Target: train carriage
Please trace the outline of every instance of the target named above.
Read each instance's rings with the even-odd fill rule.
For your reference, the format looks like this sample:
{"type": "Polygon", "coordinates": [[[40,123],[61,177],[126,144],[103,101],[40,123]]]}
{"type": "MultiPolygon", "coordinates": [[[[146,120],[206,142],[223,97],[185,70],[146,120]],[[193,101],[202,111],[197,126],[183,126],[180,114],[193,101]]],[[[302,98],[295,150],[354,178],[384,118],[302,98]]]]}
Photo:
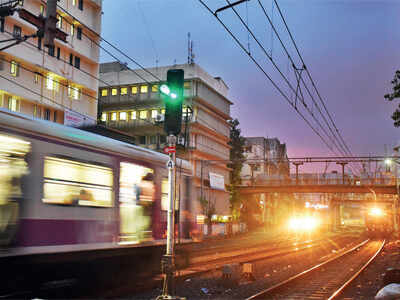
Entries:
{"type": "MultiPolygon", "coordinates": [[[[42,261],[52,262],[54,266],[63,253],[77,253],[76,257],[70,256],[69,262],[76,263],[81,265],[82,261],[100,253],[109,257],[118,252],[145,244],[150,246],[163,237],[166,229],[165,207],[166,201],[167,174],[166,165],[169,156],[91,133],[42,120],[38,120],[4,110],[0,110],[0,246],[3,250],[0,254],[0,264],[11,272],[3,272],[0,279],[3,283],[11,281],[20,272],[20,268],[28,268],[36,254],[41,256],[42,261]],[[15,257],[25,257],[16,265],[15,257]],[[27,265],[20,264],[23,260],[27,265]]],[[[178,161],[178,186],[182,192],[179,207],[182,212],[188,209],[191,169],[187,161],[178,161]]],[[[192,220],[183,220],[182,233],[189,233],[192,220]]]]}

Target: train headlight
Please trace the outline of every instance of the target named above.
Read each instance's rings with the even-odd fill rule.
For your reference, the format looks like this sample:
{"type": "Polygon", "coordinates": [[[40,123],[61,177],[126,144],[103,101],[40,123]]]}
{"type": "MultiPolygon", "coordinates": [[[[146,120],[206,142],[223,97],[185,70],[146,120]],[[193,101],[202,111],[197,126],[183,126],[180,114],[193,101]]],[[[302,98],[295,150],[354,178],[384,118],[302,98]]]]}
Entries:
{"type": "Polygon", "coordinates": [[[301,220],[298,218],[294,217],[289,220],[289,228],[292,230],[299,230],[301,226],[301,220]]]}
{"type": "Polygon", "coordinates": [[[378,217],[383,216],[383,212],[382,209],[381,209],[377,207],[374,207],[370,209],[369,212],[370,215],[378,217]]]}

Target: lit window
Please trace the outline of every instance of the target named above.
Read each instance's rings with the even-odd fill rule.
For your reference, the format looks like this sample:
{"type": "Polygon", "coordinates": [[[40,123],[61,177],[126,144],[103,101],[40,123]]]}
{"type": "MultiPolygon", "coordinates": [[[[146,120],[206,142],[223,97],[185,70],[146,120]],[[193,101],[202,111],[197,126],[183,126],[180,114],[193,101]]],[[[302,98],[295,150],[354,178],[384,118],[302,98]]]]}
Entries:
{"type": "Polygon", "coordinates": [[[191,82],[184,82],[184,88],[186,89],[190,89],[191,87],[191,82]]]}
{"type": "Polygon", "coordinates": [[[131,118],[132,120],[136,120],[137,116],[137,112],[136,111],[132,111],[131,114],[131,118]]]}
{"type": "Polygon", "coordinates": [[[39,74],[36,74],[35,72],[34,77],[34,83],[37,84],[38,84],[39,80],[39,74]]]}
{"type": "Polygon", "coordinates": [[[19,101],[16,99],[12,97],[9,98],[8,108],[9,110],[14,111],[19,111],[19,101]]]}
{"type": "Polygon", "coordinates": [[[68,87],[68,96],[73,99],[76,100],[80,99],[81,91],[79,88],[71,86],[70,84],[68,87]]]}
{"type": "Polygon", "coordinates": [[[58,21],[56,25],[57,28],[62,28],[62,20],[63,22],[62,17],[61,15],[57,15],[57,19],[58,21]]]}
{"type": "Polygon", "coordinates": [[[53,76],[51,75],[49,75],[46,79],[46,86],[48,90],[53,90],[58,91],[58,81],[54,80],[53,76]]]}
{"type": "Polygon", "coordinates": [[[121,88],[121,95],[127,95],[127,88],[125,87],[123,88],[121,88]]]}
{"type": "Polygon", "coordinates": [[[113,96],[117,95],[118,92],[116,88],[113,88],[112,90],[112,94],[113,96]]]}
{"type": "Polygon", "coordinates": [[[158,85],[152,85],[152,92],[158,92],[158,85]]]}
{"type": "Polygon", "coordinates": [[[73,36],[74,36],[74,26],[72,23],[70,26],[70,35],[73,36]]]}
{"type": "Polygon", "coordinates": [[[41,107],[35,104],[34,109],[34,117],[39,118],[41,118],[41,107]]]}
{"type": "Polygon", "coordinates": [[[43,15],[44,15],[44,6],[42,3],[40,6],[40,14],[43,15]]]}
{"type": "Polygon", "coordinates": [[[19,69],[19,66],[17,62],[13,61],[11,61],[10,66],[10,72],[12,76],[17,77],[19,72],[18,73],[19,69]]]}
{"type": "Polygon", "coordinates": [[[156,118],[158,114],[158,110],[152,110],[151,112],[151,116],[154,120],[156,118]]]}
{"type": "Polygon", "coordinates": [[[117,113],[116,112],[112,112],[111,115],[111,119],[112,121],[116,121],[117,119],[117,113]]]}
{"type": "Polygon", "coordinates": [[[139,118],[142,119],[147,119],[147,111],[145,110],[141,111],[139,113],[139,118]]]}
{"type": "Polygon", "coordinates": [[[168,210],[169,201],[168,197],[169,185],[168,178],[163,178],[161,184],[161,209],[164,210],[168,210]]]}
{"type": "Polygon", "coordinates": [[[102,89],[101,94],[101,96],[107,96],[108,94],[108,90],[106,89],[102,89]]]}
{"type": "Polygon", "coordinates": [[[72,5],[75,6],[76,4],[76,0],[72,0],[72,5]]]}
{"type": "Polygon", "coordinates": [[[161,114],[165,115],[165,109],[161,109],[161,114]]]}
{"type": "Polygon", "coordinates": [[[101,117],[101,121],[103,121],[103,122],[107,121],[107,113],[102,113],[101,117]]]}
{"type": "Polygon", "coordinates": [[[148,86],[146,85],[142,85],[140,88],[140,92],[143,93],[147,93],[148,91],[148,86]]]}
{"type": "Polygon", "coordinates": [[[132,86],[131,89],[131,93],[133,94],[137,94],[138,92],[138,87],[136,86],[132,86]]]}
{"type": "Polygon", "coordinates": [[[125,121],[127,118],[127,113],[125,112],[120,112],[119,115],[119,119],[125,121]]]}

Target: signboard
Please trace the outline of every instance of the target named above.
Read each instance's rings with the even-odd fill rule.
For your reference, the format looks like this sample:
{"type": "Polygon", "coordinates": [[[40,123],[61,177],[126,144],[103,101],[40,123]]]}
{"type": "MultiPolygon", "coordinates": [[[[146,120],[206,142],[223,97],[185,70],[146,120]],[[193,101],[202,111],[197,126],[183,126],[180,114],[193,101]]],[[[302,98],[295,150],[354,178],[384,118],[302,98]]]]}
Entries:
{"type": "Polygon", "coordinates": [[[80,127],[86,125],[94,125],[96,124],[96,120],[82,114],[66,109],[65,108],[64,115],[64,125],[67,126],[76,127],[80,127]]]}
{"type": "Polygon", "coordinates": [[[171,153],[175,153],[176,152],[176,148],[175,146],[172,146],[168,147],[164,147],[163,151],[165,152],[163,153],[169,153],[167,154],[171,153]]]}
{"type": "Polygon", "coordinates": [[[172,160],[168,160],[167,164],[166,164],[168,169],[172,169],[174,166],[174,162],[172,160]]]}
{"type": "Polygon", "coordinates": [[[212,189],[223,190],[223,191],[225,190],[224,177],[224,176],[215,173],[211,173],[210,171],[209,175],[210,179],[210,186],[212,189]]]}

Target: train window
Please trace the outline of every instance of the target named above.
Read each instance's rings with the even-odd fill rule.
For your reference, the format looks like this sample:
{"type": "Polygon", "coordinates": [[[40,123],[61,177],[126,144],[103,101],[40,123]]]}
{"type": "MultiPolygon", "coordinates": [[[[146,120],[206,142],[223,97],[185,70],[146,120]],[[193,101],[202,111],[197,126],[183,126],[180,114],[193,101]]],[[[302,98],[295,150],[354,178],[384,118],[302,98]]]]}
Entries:
{"type": "Polygon", "coordinates": [[[43,202],[49,204],[74,205],[101,207],[111,207],[113,203],[113,173],[111,168],[105,167],[95,164],[84,163],[72,160],[47,156],[44,161],[44,195],[43,202]]]}
{"type": "Polygon", "coordinates": [[[131,163],[121,162],[120,167],[120,187],[119,191],[120,211],[120,243],[133,243],[138,242],[143,239],[151,237],[151,205],[154,199],[154,172],[152,169],[131,163]]]}

